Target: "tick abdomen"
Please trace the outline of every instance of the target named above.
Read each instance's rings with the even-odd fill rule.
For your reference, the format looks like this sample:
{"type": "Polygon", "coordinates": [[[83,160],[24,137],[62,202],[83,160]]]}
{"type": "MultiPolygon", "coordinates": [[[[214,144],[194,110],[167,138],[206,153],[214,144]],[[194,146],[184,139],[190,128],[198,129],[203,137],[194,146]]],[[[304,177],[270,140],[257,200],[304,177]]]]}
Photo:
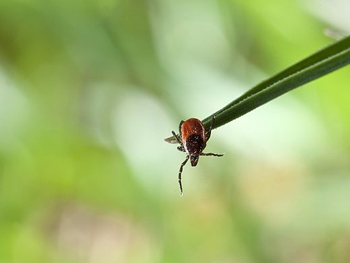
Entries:
{"type": "Polygon", "coordinates": [[[189,136],[185,142],[185,149],[186,149],[188,154],[193,155],[198,155],[203,151],[205,147],[205,143],[202,136],[201,136],[197,134],[193,134],[189,136]]]}

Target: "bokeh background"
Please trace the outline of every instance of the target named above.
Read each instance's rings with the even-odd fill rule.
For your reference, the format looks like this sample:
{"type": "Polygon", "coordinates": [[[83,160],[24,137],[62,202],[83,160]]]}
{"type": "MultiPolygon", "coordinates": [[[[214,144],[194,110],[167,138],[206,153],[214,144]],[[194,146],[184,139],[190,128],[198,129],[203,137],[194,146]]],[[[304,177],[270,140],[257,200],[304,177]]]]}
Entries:
{"type": "Polygon", "coordinates": [[[195,117],[203,119],[222,107],[259,82],[350,32],[350,1],[328,0],[291,1],[269,0],[60,0],[0,0],[0,263],[37,263],[41,262],[90,263],[138,262],[285,263],[350,262],[350,109],[349,68],[345,68],[283,96],[214,131],[206,151],[226,154],[224,158],[202,157],[196,169],[186,165],[183,175],[184,196],[180,198],[177,180],[178,168],[186,156],[176,150],[176,146],[163,142],[178,126],[180,120],[195,117]]]}

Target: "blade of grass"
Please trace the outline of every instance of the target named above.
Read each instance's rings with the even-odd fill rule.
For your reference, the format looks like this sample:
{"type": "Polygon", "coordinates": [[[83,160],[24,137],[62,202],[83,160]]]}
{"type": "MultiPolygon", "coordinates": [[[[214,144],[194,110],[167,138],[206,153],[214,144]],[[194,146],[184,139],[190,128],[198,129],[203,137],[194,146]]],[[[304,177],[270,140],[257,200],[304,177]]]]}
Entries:
{"type": "Polygon", "coordinates": [[[247,113],[285,93],[336,70],[350,63],[350,36],[332,44],[310,56],[286,69],[281,72],[262,82],[245,93],[218,111],[203,120],[203,124],[208,127],[213,116],[216,118],[212,129],[217,128],[247,113]]]}
{"type": "MultiPolygon", "coordinates": [[[[330,45],[308,57],[282,71],[260,83],[218,111],[204,119],[203,123],[206,128],[209,127],[212,117],[215,117],[215,121],[213,125],[213,129],[217,128],[239,117],[276,98],[283,94],[334,71],[349,64],[350,62],[350,36],[349,36],[330,45]]],[[[175,137],[170,137],[165,139],[167,142],[176,143],[175,137]]]]}

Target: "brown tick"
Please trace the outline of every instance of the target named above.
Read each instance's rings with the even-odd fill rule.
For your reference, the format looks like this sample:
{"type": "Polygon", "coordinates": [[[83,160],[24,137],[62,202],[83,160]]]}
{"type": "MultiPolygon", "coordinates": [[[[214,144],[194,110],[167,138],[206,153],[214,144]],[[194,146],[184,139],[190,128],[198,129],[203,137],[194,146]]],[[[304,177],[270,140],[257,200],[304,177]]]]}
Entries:
{"type": "MultiPolygon", "coordinates": [[[[220,157],[224,154],[207,153],[203,153],[207,142],[210,138],[214,120],[213,116],[209,129],[206,131],[204,126],[202,122],[195,118],[191,118],[185,121],[181,121],[179,127],[179,136],[173,130],[172,133],[176,140],[175,142],[181,144],[177,148],[178,150],[186,153],[186,159],[182,163],[179,170],[178,179],[181,195],[183,194],[183,191],[181,179],[183,168],[189,159],[193,168],[197,165],[200,156],[215,156],[220,157]]],[[[173,142],[172,137],[165,139],[168,142],[173,142]]]]}

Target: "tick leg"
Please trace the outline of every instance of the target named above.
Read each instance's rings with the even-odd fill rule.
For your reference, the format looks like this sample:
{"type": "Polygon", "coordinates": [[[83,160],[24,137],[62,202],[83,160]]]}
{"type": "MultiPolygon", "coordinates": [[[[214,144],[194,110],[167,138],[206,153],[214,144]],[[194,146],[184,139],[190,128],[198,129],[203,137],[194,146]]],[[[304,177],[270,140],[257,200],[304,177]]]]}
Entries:
{"type": "Polygon", "coordinates": [[[225,155],[223,154],[209,153],[202,153],[199,155],[204,156],[212,156],[221,157],[225,155]]]}
{"type": "Polygon", "coordinates": [[[181,177],[183,169],[183,168],[187,162],[189,158],[189,155],[187,155],[185,160],[184,161],[181,165],[179,170],[178,179],[180,190],[182,196],[183,194],[183,190],[182,186],[181,177]]]}
{"type": "Polygon", "coordinates": [[[177,149],[182,152],[185,152],[185,150],[183,146],[181,145],[182,146],[178,146],[177,149]]]}
{"type": "Polygon", "coordinates": [[[173,130],[172,132],[173,136],[175,137],[177,141],[180,145],[181,146],[177,147],[178,150],[184,152],[185,152],[185,149],[183,144],[181,140],[178,135],[177,136],[173,130]]]}
{"type": "Polygon", "coordinates": [[[209,128],[207,132],[206,133],[206,141],[208,141],[211,135],[211,132],[215,118],[214,115],[211,120],[211,123],[209,128]]]}
{"type": "Polygon", "coordinates": [[[173,130],[172,132],[173,136],[174,136],[179,144],[183,145],[181,141],[181,139],[173,130]]]}

